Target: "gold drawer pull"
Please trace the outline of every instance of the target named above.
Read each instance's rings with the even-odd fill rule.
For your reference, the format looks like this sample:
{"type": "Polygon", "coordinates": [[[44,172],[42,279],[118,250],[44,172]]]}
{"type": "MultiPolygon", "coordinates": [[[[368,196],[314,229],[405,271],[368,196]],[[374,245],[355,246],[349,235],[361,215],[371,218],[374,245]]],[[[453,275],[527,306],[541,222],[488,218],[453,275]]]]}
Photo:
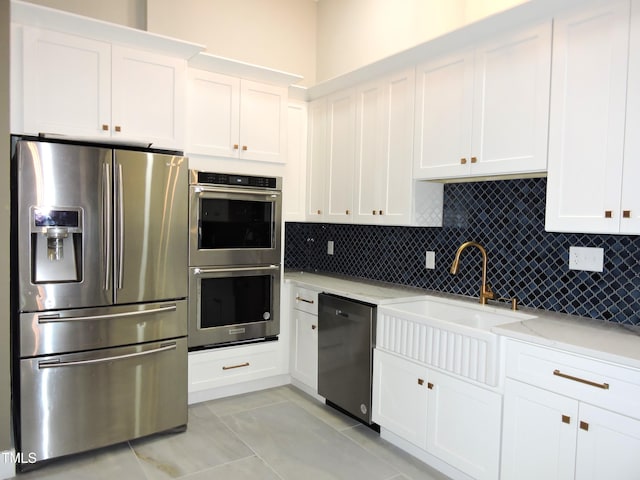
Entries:
{"type": "Polygon", "coordinates": [[[318,327],[314,324],[312,324],[311,327],[312,330],[314,330],[318,327]]]}
{"type": "Polygon", "coordinates": [[[428,389],[432,390],[434,386],[434,384],[430,382],[429,381],[427,385],[428,389]]]}
{"type": "Polygon", "coordinates": [[[234,150],[238,150],[239,149],[239,145],[238,144],[234,144],[233,147],[234,150]]]}
{"type": "Polygon", "coordinates": [[[379,213],[380,215],[384,215],[384,214],[383,210],[380,210],[379,213]]]}
{"type": "Polygon", "coordinates": [[[223,366],[222,368],[223,370],[227,370],[245,367],[251,366],[249,362],[246,362],[241,364],[229,366],[223,366]]]}
{"type": "Polygon", "coordinates": [[[580,422],[580,429],[585,430],[583,431],[588,431],[589,429],[589,424],[587,422],[581,421],[580,422]]]}
{"type": "Polygon", "coordinates": [[[346,211],[345,209],[345,214],[348,215],[350,215],[350,211],[348,208],[346,211]]]}
{"type": "Polygon", "coordinates": [[[424,380],[420,378],[418,378],[418,384],[422,386],[423,384],[424,386],[424,380]]]}
{"type": "Polygon", "coordinates": [[[109,129],[109,125],[107,124],[103,124],[102,126],[102,130],[104,131],[108,131],[109,129]]]}
{"type": "Polygon", "coordinates": [[[606,210],[605,213],[605,218],[613,218],[613,212],[610,210],[606,210]]]}
{"type": "Polygon", "coordinates": [[[460,163],[463,165],[467,163],[467,159],[465,158],[461,158],[460,163]]]}
{"type": "Polygon", "coordinates": [[[623,210],[623,218],[631,218],[631,211],[629,210],[623,210]]]}
{"type": "Polygon", "coordinates": [[[569,424],[570,424],[570,416],[566,415],[562,415],[562,423],[569,424]]]}
{"type": "Polygon", "coordinates": [[[315,303],[314,300],[310,300],[303,298],[299,296],[296,296],[296,301],[301,301],[306,303],[313,304],[315,303]]]}
{"type": "Polygon", "coordinates": [[[121,126],[117,125],[115,127],[115,131],[117,132],[121,132],[122,128],[121,130],[121,126]]]}
{"type": "Polygon", "coordinates": [[[562,373],[557,369],[553,371],[553,375],[581,383],[606,390],[610,388],[608,383],[598,383],[588,380],[562,373]]]}
{"type": "Polygon", "coordinates": [[[471,163],[473,164],[477,163],[477,157],[471,157],[471,163]]]}
{"type": "Polygon", "coordinates": [[[247,149],[248,149],[246,145],[243,145],[242,148],[243,151],[247,151],[247,149]]]}
{"type": "Polygon", "coordinates": [[[377,213],[376,209],[375,211],[374,209],[372,212],[372,215],[376,215],[377,213]]]}

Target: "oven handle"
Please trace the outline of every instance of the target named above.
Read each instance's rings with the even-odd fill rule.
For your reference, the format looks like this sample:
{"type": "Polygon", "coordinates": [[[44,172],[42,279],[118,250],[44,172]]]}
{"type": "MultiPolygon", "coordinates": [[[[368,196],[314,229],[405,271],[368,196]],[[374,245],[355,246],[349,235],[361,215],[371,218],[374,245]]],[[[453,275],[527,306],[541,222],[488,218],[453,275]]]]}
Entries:
{"type": "Polygon", "coordinates": [[[220,187],[210,188],[198,186],[194,188],[194,192],[200,197],[210,193],[232,193],[247,194],[270,198],[277,197],[281,195],[281,191],[277,190],[271,191],[246,189],[232,188],[228,188],[220,187]]]}
{"type": "Polygon", "coordinates": [[[271,265],[269,266],[254,266],[242,267],[220,268],[195,268],[193,273],[196,275],[216,273],[225,272],[250,271],[260,271],[273,270],[277,270],[281,267],[278,265],[271,265]]]}

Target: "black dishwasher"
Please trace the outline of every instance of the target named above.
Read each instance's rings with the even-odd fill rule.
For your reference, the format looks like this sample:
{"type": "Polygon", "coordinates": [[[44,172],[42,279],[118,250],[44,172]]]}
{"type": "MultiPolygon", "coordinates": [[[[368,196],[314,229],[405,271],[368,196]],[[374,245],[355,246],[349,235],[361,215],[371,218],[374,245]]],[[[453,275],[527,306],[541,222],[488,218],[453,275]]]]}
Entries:
{"type": "Polygon", "coordinates": [[[371,425],[372,371],[373,349],[375,345],[375,328],[376,306],[335,295],[319,293],[318,330],[318,393],[327,400],[327,404],[335,406],[367,424],[371,425]]]}

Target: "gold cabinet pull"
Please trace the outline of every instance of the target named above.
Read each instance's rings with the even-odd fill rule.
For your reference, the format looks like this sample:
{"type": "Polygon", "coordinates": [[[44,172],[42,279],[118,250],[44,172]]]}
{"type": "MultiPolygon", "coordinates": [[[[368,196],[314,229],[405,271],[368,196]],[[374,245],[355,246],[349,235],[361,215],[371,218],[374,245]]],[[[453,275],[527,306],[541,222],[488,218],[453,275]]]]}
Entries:
{"type": "Polygon", "coordinates": [[[238,144],[234,144],[233,147],[234,150],[238,150],[239,149],[239,145],[238,144]]]}
{"type": "Polygon", "coordinates": [[[629,210],[623,210],[623,218],[631,218],[631,211],[629,210]]]}
{"type": "Polygon", "coordinates": [[[589,429],[589,424],[587,422],[581,421],[580,422],[580,429],[585,430],[583,431],[588,431],[589,429]]]}
{"type": "Polygon", "coordinates": [[[104,131],[108,131],[109,129],[109,125],[107,124],[103,124],[102,126],[102,130],[104,131]]]}
{"type": "Polygon", "coordinates": [[[322,213],[322,212],[319,208],[317,211],[318,216],[319,215],[323,214],[322,213]]]}
{"type": "Polygon", "coordinates": [[[477,163],[477,157],[471,157],[471,163],[473,164],[477,163]]]}
{"type": "Polygon", "coordinates": [[[460,163],[463,165],[467,163],[467,159],[465,158],[461,158],[460,163]]]}
{"type": "Polygon", "coordinates": [[[420,378],[418,378],[418,384],[422,386],[423,384],[424,386],[424,380],[420,378]]]}
{"type": "Polygon", "coordinates": [[[372,212],[372,215],[376,215],[377,213],[376,209],[375,211],[374,209],[372,212]]]}
{"type": "Polygon", "coordinates": [[[561,377],[570,380],[585,384],[591,386],[607,390],[609,387],[609,383],[599,383],[588,380],[573,376],[563,373],[557,369],[553,371],[553,375],[561,377]]]}
{"type": "Polygon", "coordinates": [[[562,423],[569,424],[570,424],[570,416],[566,415],[562,415],[562,423]]]}
{"type": "Polygon", "coordinates": [[[384,214],[383,210],[380,210],[379,213],[379,215],[384,215],[384,214]]]}
{"type": "Polygon", "coordinates": [[[227,366],[223,366],[222,368],[223,370],[227,370],[245,367],[251,366],[250,365],[249,361],[244,363],[235,365],[227,366]]]}
{"type": "Polygon", "coordinates": [[[247,146],[245,145],[243,145],[242,148],[243,151],[247,151],[247,146]]]}
{"type": "Polygon", "coordinates": [[[299,301],[306,302],[304,303],[314,304],[314,300],[310,300],[303,298],[299,296],[296,296],[296,300],[299,301]]]}
{"type": "Polygon", "coordinates": [[[317,327],[317,325],[313,324],[311,326],[312,331],[313,329],[314,331],[317,327]]]}
{"type": "Polygon", "coordinates": [[[427,387],[428,389],[432,390],[434,386],[434,384],[430,382],[428,382],[427,387]]]}
{"type": "Polygon", "coordinates": [[[115,127],[115,131],[117,132],[121,132],[121,126],[117,125],[115,127]]]}
{"type": "Polygon", "coordinates": [[[350,215],[350,211],[348,208],[345,212],[346,215],[350,215]]]}
{"type": "Polygon", "coordinates": [[[605,213],[605,218],[613,218],[613,212],[610,210],[606,210],[605,213]]]}

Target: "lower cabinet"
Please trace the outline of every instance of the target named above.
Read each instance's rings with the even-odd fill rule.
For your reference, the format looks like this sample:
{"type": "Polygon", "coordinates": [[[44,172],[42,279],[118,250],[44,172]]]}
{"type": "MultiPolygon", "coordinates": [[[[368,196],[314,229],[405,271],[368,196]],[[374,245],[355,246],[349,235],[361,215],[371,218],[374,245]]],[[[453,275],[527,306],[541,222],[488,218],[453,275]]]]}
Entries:
{"type": "Polygon", "coordinates": [[[289,312],[292,331],[291,336],[290,369],[292,378],[298,385],[302,384],[309,393],[317,394],[318,348],[317,326],[318,322],[317,310],[318,300],[318,292],[316,291],[290,284],[289,289],[290,307],[289,312]]]}
{"type": "Polygon", "coordinates": [[[640,477],[640,370],[554,349],[508,339],[507,346],[504,403],[501,480],[603,479],[635,480],[640,477]]]}
{"type": "Polygon", "coordinates": [[[479,479],[496,479],[499,475],[499,469],[502,398],[500,394],[434,370],[376,348],[374,356],[373,405],[373,420],[382,427],[472,477],[479,479]]]}

